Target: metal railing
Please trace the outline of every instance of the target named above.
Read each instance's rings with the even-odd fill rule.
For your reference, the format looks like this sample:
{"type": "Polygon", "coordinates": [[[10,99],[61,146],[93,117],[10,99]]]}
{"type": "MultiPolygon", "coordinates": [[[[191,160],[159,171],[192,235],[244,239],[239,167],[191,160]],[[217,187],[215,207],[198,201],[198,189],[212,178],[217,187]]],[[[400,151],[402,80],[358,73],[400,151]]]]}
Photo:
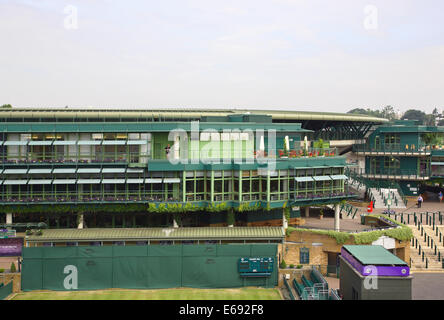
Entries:
{"type": "Polygon", "coordinates": [[[432,150],[431,146],[423,144],[417,144],[419,145],[411,144],[407,144],[403,145],[399,144],[382,144],[378,145],[362,144],[354,144],[353,147],[353,152],[366,152],[391,153],[414,154],[430,154],[431,150],[432,150]]]}

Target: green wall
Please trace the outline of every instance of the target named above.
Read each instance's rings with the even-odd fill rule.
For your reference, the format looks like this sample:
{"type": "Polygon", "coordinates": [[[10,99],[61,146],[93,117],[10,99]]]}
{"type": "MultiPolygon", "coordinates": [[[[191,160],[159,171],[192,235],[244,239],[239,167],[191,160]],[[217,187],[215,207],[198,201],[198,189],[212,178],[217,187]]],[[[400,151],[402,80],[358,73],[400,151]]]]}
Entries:
{"type": "Polygon", "coordinates": [[[31,247],[23,248],[22,280],[22,291],[41,290],[56,290],[67,291],[76,290],[65,286],[75,269],[77,273],[77,290],[90,290],[113,288],[144,289],[184,287],[205,288],[231,288],[247,286],[275,287],[278,283],[277,250],[277,244],[227,244],[225,245],[175,245],[163,246],[159,245],[135,246],[75,247],[31,247]],[[243,257],[273,257],[275,261],[275,267],[270,277],[250,278],[239,277],[238,268],[238,260],[243,257]],[[65,269],[70,265],[71,271],[65,269]]]}

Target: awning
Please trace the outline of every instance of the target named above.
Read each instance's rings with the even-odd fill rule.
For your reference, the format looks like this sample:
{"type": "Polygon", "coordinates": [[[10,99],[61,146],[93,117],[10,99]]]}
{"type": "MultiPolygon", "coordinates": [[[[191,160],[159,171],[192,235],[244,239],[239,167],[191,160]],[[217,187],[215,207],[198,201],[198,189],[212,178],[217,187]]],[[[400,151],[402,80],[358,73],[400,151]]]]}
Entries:
{"type": "Polygon", "coordinates": [[[53,184],[75,184],[76,182],[76,180],[74,179],[55,179],[54,181],[53,179],[53,184]]]}
{"type": "Polygon", "coordinates": [[[444,162],[431,162],[431,165],[435,165],[439,166],[440,165],[444,165],[444,162]]]}
{"type": "Polygon", "coordinates": [[[52,183],[52,180],[29,180],[28,184],[33,185],[47,185],[52,183]]]}
{"type": "Polygon", "coordinates": [[[311,177],[295,177],[295,180],[298,182],[306,182],[313,181],[313,178],[311,177]]]}
{"type": "Polygon", "coordinates": [[[5,169],[3,173],[4,174],[26,174],[28,170],[29,169],[5,169]]]}
{"type": "Polygon", "coordinates": [[[129,145],[142,145],[147,144],[147,141],[145,140],[128,140],[127,143],[129,145]]]}
{"type": "Polygon", "coordinates": [[[6,146],[23,146],[28,144],[28,141],[5,141],[4,144],[6,146]]]}
{"type": "Polygon", "coordinates": [[[162,183],[162,179],[147,178],[146,180],[145,178],[145,183],[162,183]]]}
{"type": "Polygon", "coordinates": [[[101,168],[79,168],[77,171],[77,173],[99,173],[101,172],[101,168]]]}
{"type": "Polygon", "coordinates": [[[348,177],[344,175],[332,175],[330,176],[332,180],[344,180],[348,179],[348,177]]]}
{"type": "Polygon", "coordinates": [[[66,140],[68,141],[61,140],[58,140],[54,141],[53,145],[76,145],[77,143],[77,141],[72,141],[66,140]]]}
{"type": "Polygon", "coordinates": [[[130,183],[144,183],[144,179],[127,179],[127,183],[129,184],[130,183]]]}
{"type": "Polygon", "coordinates": [[[329,181],[331,180],[330,176],[315,176],[312,178],[316,181],[329,181]]]}
{"type": "Polygon", "coordinates": [[[72,168],[57,168],[53,170],[53,173],[76,173],[76,170],[78,169],[72,168]]]}
{"type": "Polygon", "coordinates": [[[143,173],[144,171],[144,169],[128,168],[127,169],[127,173],[143,173]]]}
{"type": "Polygon", "coordinates": [[[29,180],[5,180],[3,184],[6,185],[26,185],[28,181],[29,180]]]}
{"type": "Polygon", "coordinates": [[[125,179],[104,179],[103,178],[102,183],[106,183],[121,184],[125,184],[125,179]]]}
{"type": "Polygon", "coordinates": [[[52,169],[29,169],[28,175],[29,174],[38,174],[51,173],[52,171],[52,169]]]}
{"type": "Polygon", "coordinates": [[[45,146],[52,145],[53,141],[52,140],[50,141],[29,141],[29,145],[31,146],[35,145],[36,146],[45,146]]]}
{"type": "Polygon", "coordinates": [[[164,178],[163,181],[165,183],[180,183],[180,178],[164,178]]]}
{"type": "Polygon", "coordinates": [[[100,140],[86,140],[82,141],[78,141],[78,145],[99,145],[103,142],[100,140]]]}
{"type": "Polygon", "coordinates": [[[99,179],[78,179],[77,182],[77,184],[100,184],[101,182],[101,180],[99,179]]]}
{"type": "Polygon", "coordinates": [[[103,168],[102,171],[102,173],[125,173],[126,169],[124,168],[103,168]]]}
{"type": "Polygon", "coordinates": [[[124,145],[126,144],[126,140],[104,140],[102,144],[103,145],[124,145]]]}

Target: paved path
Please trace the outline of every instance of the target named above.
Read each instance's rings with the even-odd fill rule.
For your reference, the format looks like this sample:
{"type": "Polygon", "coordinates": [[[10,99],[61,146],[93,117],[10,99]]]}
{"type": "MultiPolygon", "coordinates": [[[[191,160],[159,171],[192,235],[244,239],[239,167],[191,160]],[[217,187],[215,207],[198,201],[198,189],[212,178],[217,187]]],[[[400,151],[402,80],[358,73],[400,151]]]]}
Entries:
{"type": "MultiPolygon", "coordinates": [[[[305,227],[310,228],[329,229],[334,230],[334,218],[328,217],[324,217],[323,219],[319,219],[319,217],[313,217],[307,218],[303,217],[306,223],[300,227],[304,228],[305,227]]],[[[366,225],[361,225],[360,219],[342,219],[340,222],[340,231],[360,231],[369,229],[370,227],[366,225]]]]}
{"type": "Polygon", "coordinates": [[[412,288],[412,300],[444,300],[444,273],[418,273],[413,273],[412,288]]]}

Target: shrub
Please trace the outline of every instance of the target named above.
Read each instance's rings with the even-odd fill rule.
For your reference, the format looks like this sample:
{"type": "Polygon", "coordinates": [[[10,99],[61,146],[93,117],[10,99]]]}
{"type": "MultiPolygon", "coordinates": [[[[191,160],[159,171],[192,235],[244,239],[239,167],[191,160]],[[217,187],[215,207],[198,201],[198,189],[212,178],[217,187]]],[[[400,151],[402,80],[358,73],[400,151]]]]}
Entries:
{"type": "Polygon", "coordinates": [[[3,273],[4,271],[4,269],[0,268],[0,273],[3,273]]]}
{"type": "Polygon", "coordinates": [[[282,269],[285,269],[287,266],[285,260],[283,259],[280,265],[281,270],[282,269]]]}
{"type": "Polygon", "coordinates": [[[290,268],[294,268],[294,264],[290,264],[290,268]]]}
{"type": "Polygon", "coordinates": [[[25,234],[29,236],[30,235],[32,235],[32,230],[28,230],[30,229],[26,230],[25,234]]]}
{"type": "Polygon", "coordinates": [[[12,263],[10,268],[10,272],[13,273],[17,272],[16,271],[16,267],[14,263],[12,263]]]}
{"type": "Polygon", "coordinates": [[[299,264],[298,266],[297,264],[297,269],[301,269],[303,266],[299,264]]]}

